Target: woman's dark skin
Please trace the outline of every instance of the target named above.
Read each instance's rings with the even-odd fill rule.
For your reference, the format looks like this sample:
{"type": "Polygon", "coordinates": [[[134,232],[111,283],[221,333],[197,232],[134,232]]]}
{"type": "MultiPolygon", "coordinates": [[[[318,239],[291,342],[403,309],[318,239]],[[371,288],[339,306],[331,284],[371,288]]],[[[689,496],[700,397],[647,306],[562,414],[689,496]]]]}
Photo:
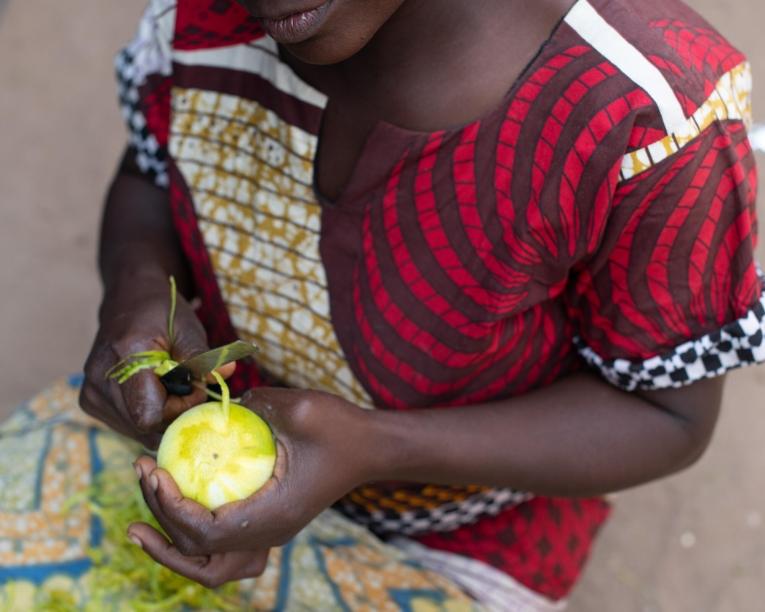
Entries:
{"type": "MultiPolygon", "coordinates": [[[[189,277],[172,224],[166,192],[147,182],[135,165],[132,152],[128,151],[108,194],[102,225],[99,261],[105,294],[99,312],[100,327],[84,369],[86,376],[80,396],[80,403],[85,412],[103,421],[117,431],[140,441],[149,448],[157,448],[164,424],[185,410],[206,400],[205,392],[198,390],[186,397],[169,397],[156,376],[147,371],[138,374],[122,385],[106,379],[106,373],[112,365],[134,352],[159,349],[171,351],[175,360],[182,360],[208,348],[204,329],[186,299],[179,296],[175,318],[176,338],[172,348],[167,334],[168,275],[174,274],[182,294],[189,294],[189,277]]],[[[224,377],[233,373],[233,365],[220,368],[224,377]]]]}
{"type": "MultiPolygon", "coordinates": [[[[533,3],[526,0],[489,0],[468,3],[458,0],[364,0],[360,2],[335,0],[334,8],[339,24],[359,30],[348,42],[341,34],[343,27],[328,27],[327,37],[317,36],[320,42],[327,38],[334,43],[334,54],[328,51],[325,44],[307,42],[288,50],[298,58],[284,53],[284,58],[302,78],[328,95],[328,103],[323,115],[320,149],[317,155],[317,183],[320,192],[330,199],[337,199],[349,179],[369,132],[378,120],[416,131],[432,131],[461,125],[481,116],[495,107],[534,56],[571,4],[573,0],[548,0],[533,3]],[[358,40],[366,40],[374,26],[364,5],[383,7],[379,11],[385,15],[394,5],[399,8],[363,48],[357,50],[358,40]],[[315,65],[327,56],[349,58],[334,65],[315,65]],[[478,31],[481,41],[475,44],[478,31]]],[[[277,3],[243,0],[243,4],[256,15],[259,7],[277,3]]]]}
{"type": "MultiPolygon", "coordinates": [[[[135,462],[144,496],[171,541],[143,522],[130,525],[129,536],[157,561],[209,587],[261,573],[270,547],[283,545],[334,501],[361,483],[378,480],[404,480],[450,484],[480,483],[560,496],[586,496],[628,488],[675,472],[693,463],[708,445],[718,415],[723,379],[704,381],[683,389],[629,394],[616,389],[592,373],[569,376],[545,388],[511,399],[461,408],[388,413],[363,411],[336,396],[309,390],[259,389],[247,395],[244,404],[268,420],[278,439],[278,462],[274,478],[253,497],[210,512],[180,494],[171,477],[146,456],[135,462]]],[[[369,130],[379,120],[422,131],[458,125],[480,115],[496,105],[572,2],[503,0],[469,3],[459,0],[335,0],[332,14],[314,39],[285,50],[295,71],[329,96],[318,157],[317,182],[323,194],[334,198],[341,194],[369,130]]],[[[157,296],[166,296],[166,275],[188,278],[174,234],[165,193],[130,173],[127,163],[117,176],[107,203],[102,239],[101,266],[105,288],[100,331],[89,361],[83,404],[86,410],[132,436],[156,436],[177,411],[202,398],[166,398],[149,373],[122,389],[104,384],[102,374],[126,350],[168,345],[157,296]]],[[[176,354],[205,344],[198,322],[184,300],[177,330],[186,345],[173,347],[176,354]]],[[[274,17],[274,6],[295,10],[316,7],[307,3],[242,1],[253,14],[274,17]]]]}

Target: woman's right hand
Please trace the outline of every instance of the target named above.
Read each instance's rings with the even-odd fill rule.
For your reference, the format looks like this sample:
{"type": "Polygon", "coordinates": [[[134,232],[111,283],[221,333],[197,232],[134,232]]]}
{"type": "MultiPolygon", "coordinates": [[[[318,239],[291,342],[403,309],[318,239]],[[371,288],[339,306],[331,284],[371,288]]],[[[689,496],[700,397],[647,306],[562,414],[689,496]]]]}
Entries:
{"type": "MultiPolygon", "coordinates": [[[[179,293],[174,323],[174,340],[171,345],[168,333],[169,293],[167,277],[158,274],[146,278],[134,279],[106,292],[99,314],[100,327],[85,366],[85,378],[80,397],[80,405],[85,412],[102,421],[117,431],[141,442],[148,448],[157,448],[163,429],[180,413],[206,400],[206,393],[198,388],[189,396],[169,396],[159,379],[151,370],[143,370],[121,385],[105,376],[110,368],[129,355],[140,351],[161,350],[168,351],[177,362],[208,349],[206,334],[191,305],[179,293]]],[[[233,369],[231,364],[222,375],[230,374],[233,369]]]]}

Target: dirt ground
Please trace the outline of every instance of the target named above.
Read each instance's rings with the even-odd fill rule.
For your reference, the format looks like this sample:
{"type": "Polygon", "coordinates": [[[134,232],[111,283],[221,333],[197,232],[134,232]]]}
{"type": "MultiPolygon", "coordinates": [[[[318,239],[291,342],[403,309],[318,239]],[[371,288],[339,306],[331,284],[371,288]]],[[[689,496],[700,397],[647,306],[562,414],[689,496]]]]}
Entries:
{"type": "MultiPolygon", "coordinates": [[[[115,0],[47,2],[40,0],[0,0],[0,203],[3,213],[0,230],[0,415],[56,377],[80,369],[93,334],[99,293],[94,264],[96,225],[104,190],[125,137],[114,99],[111,59],[118,45],[130,35],[143,5],[142,0],[115,0]]],[[[736,372],[729,377],[722,419],[710,450],[698,464],[684,474],[619,495],[613,519],[598,543],[584,580],[571,598],[571,611],[668,612],[745,612],[765,610],[765,458],[765,367],[736,372]]],[[[690,4],[702,12],[749,55],[755,66],[755,119],[765,124],[765,79],[765,3],[761,0],[691,0],[690,4]]],[[[765,220],[765,197],[760,198],[760,216],[765,220]]],[[[765,249],[760,246],[760,260],[765,262],[765,249]]]]}

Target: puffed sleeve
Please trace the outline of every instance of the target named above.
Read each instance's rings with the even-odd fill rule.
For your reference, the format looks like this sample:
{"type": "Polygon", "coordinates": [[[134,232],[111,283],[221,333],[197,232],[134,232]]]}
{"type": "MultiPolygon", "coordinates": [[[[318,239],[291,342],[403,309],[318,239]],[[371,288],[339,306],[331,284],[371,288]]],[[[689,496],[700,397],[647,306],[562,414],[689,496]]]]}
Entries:
{"type": "Polygon", "coordinates": [[[133,40],[118,53],[115,64],[120,106],[129,132],[129,142],[136,152],[136,158],[139,168],[154,180],[158,186],[167,187],[168,179],[166,162],[170,109],[170,96],[172,65],[172,44],[176,12],[176,0],[151,0],[140,21],[137,32],[133,40]]]}
{"type": "Polygon", "coordinates": [[[737,367],[765,361],[765,299],[762,273],[755,262],[756,230],[756,168],[744,122],[737,120],[715,120],[661,162],[642,165],[636,154],[626,156],[598,251],[572,273],[567,295],[568,308],[575,325],[577,346],[581,356],[610,382],[627,390],[681,387],[704,378],[717,376],[737,367]]]}

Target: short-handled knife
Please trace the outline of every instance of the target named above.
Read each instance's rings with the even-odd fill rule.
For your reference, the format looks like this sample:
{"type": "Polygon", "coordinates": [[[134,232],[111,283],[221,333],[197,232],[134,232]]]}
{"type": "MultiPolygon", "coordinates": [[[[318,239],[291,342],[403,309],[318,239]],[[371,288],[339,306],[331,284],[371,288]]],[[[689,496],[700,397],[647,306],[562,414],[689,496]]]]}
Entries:
{"type": "Polygon", "coordinates": [[[193,380],[204,381],[207,374],[227,363],[241,359],[257,353],[258,348],[251,344],[239,340],[234,342],[196,355],[180,363],[164,375],[160,379],[169,394],[181,396],[190,395],[193,391],[193,380]]]}

